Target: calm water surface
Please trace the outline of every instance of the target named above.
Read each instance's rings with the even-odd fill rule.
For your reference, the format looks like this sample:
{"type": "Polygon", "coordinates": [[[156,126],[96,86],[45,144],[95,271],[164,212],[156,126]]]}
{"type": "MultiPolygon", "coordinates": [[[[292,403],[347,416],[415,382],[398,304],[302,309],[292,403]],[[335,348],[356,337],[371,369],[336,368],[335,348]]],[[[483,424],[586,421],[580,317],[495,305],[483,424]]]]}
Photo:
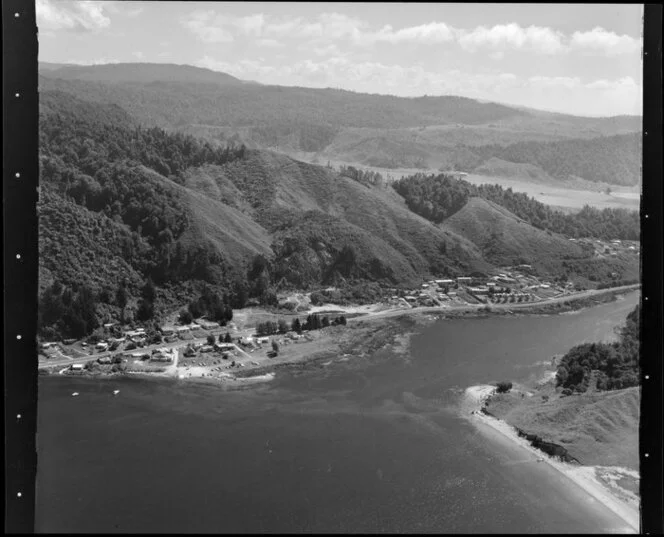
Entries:
{"type": "Polygon", "coordinates": [[[54,377],[40,379],[36,531],[41,532],[579,532],[605,532],[622,528],[621,522],[546,466],[523,462],[514,449],[488,440],[458,413],[460,392],[469,385],[506,379],[520,381],[541,376],[550,357],[584,341],[609,340],[639,299],[634,292],[622,300],[572,314],[440,321],[413,338],[410,356],[395,357],[384,354],[342,362],[304,372],[279,374],[273,382],[249,389],[231,391],[179,382],[130,379],[97,380],[54,377]],[[122,389],[118,397],[111,396],[112,389],[122,389]]]}

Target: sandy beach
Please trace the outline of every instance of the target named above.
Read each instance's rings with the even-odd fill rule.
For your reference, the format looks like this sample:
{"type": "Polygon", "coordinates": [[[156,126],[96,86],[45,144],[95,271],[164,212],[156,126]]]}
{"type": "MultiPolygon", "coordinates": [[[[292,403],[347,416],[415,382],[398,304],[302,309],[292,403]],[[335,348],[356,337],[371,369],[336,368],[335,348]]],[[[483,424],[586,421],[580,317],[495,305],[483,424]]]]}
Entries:
{"type": "Polygon", "coordinates": [[[488,385],[480,385],[466,388],[461,412],[484,433],[492,432],[497,433],[503,438],[511,442],[514,446],[530,453],[535,460],[539,460],[559,472],[601,504],[605,506],[622,519],[626,525],[624,533],[638,533],[640,528],[639,501],[637,496],[621,489],[614,483],[623,475],[638,477],[638,473],[625,468],[615,467],[579,466],[561,462],[532,447],[526,439],[518,436],[517,431],[509,424],[481,413],[480,409],[486,399],[494,393],[496,387],[488,385]]]}

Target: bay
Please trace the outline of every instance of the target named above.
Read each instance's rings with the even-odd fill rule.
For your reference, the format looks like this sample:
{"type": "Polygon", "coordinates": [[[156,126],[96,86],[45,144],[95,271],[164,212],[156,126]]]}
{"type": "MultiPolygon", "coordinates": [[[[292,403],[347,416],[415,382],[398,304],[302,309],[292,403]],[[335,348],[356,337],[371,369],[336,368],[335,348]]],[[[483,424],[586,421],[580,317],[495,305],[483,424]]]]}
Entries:
{"type": "Polygon", "coordinates": [[[99,380],[64,377],[40,377],[39,394],[37,506],[36,527],[37,532],[158,532],[162,533],[315,532],[573,533],[617,531],[622,525],[618,519],[545,465],[522,464],[512,448],[483,437],[459,412],[459,397],[466,386],[503,380],[523,381],[540,377],[552,357],[583,341],[609,340],[640,298],[633,292],[621,300],[570,314],[445,320],[437,321],[413,337],[408,355],[396,355],[385,352],[297,372],[280,372],[274,381],[238,391],[168,380],[159,381],[129,378],[99,380]]]}

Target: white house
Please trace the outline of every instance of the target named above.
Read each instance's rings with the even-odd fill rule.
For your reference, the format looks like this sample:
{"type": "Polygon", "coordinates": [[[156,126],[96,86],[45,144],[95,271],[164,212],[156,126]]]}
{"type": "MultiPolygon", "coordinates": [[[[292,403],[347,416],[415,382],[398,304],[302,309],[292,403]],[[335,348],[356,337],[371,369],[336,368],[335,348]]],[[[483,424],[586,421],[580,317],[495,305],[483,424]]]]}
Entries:
{"type": "Polygon", "coordinates": [[[125,332],[125,336],[130,338],[131,339],[143,337],[145,336],[145,329],[141,328],[131,331],[127,331],[125,332]]]}
{"type": "Polygon", "coordinates": [[[221,325],[218,324],[220,323],[203,320],[199,320],[198,323],[202,328],[208,330],[212,329],[217,328],[221,325]]]}
{"type": "Polygon", "coordinates": [[[488,287],[469,287],[468,290],[471,293],[478,295],[483,295],[488,294],[489,290],[488,287]]]}

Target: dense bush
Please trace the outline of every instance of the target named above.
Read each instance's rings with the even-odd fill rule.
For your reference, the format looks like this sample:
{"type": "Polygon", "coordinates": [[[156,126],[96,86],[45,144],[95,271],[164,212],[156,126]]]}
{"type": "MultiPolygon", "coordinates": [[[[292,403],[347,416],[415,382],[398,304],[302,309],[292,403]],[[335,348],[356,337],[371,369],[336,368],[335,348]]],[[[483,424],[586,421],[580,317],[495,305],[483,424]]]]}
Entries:
{"type": "Polygon", "coordinates": [[[214,291],[210,286],[205,285],[200,296],[189,304],[187,312],[191,318],[197,318],[202,316],[206,316],[208,320],[219,323],[221,326],[225,326],[233,318],[233,312],[231,307],[228,303],[229,297],[223,298],[219,293],[214,291]]]}
{"type": "Polygon", "coordinates": [[[587,343],[575,346],[563,357],[558,366],[556,378],[557,385],[574,392],[585,392],[588,388],[592,372],[595,372],[597,390],[610,390],[631,387],[639,384],[639,356],[640,304],[628,316],[625,324],[620,330],[619,340],[613,343],[587,343]]]}

